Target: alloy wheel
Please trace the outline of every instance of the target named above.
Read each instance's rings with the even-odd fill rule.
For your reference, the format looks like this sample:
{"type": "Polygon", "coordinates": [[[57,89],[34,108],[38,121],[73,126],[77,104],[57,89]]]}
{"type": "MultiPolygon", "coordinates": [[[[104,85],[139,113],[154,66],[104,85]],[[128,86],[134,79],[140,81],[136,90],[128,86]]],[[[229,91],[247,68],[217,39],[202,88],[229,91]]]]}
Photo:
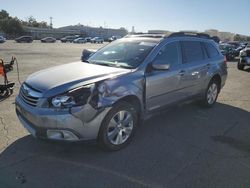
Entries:
{"type": "Polygon", "coordinates": [[[133,115],[129,112],[125,110],[123,110],[118,112],[111,118],[111,119],[108,126],[107,133],[108,140],[114,145],[120,145],[124,143],[130,136],[132,132],[134,124],[133,115]]]}
{"type": "Polygon", "coordinates": [[[213,104],[216,100],[218,93],[218,88],[216,84],[217,83],[212,83],[209,88],[207,92],[207,100],[208,104],[213,104]]]}

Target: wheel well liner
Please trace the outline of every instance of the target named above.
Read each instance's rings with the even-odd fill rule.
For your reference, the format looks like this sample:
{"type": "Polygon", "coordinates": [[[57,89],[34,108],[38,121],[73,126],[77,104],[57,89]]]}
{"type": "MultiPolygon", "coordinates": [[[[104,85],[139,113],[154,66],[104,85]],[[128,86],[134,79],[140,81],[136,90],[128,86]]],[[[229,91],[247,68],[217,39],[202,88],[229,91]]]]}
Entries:
{"type": "Polygon", "coordinates": [[[219,86],[219,91],[220,93],[221,85],[221,76],[219,74],[215,74],[215,76],[214,74],[210,81],[212,80],[216,80],[218,82],[219,86]]]}

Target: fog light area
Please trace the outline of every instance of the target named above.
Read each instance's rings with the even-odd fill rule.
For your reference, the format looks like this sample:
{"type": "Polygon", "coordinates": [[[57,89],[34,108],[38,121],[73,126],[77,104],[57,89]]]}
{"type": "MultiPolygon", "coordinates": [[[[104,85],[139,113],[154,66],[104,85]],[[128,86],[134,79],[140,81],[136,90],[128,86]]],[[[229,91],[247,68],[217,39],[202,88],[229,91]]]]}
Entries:
{"type": "Polygon", "coordinates": [[[47,136],[49,139],[58,140],[62,140],[75,141],[80,139],[73,133],[69,131],[65,130],[47,130],[47,136]]]}

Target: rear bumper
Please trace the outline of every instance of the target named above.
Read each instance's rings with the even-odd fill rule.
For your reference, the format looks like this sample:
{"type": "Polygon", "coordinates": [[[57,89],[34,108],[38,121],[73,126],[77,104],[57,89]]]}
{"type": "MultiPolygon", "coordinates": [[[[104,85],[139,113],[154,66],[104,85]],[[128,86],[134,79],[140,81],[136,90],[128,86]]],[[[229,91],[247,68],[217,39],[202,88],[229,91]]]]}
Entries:
{"type": "Polygon", "coordinates": [[[102,121],[108,112],[110,108],[108,108],[97,110],[93,108],[89,105],[82,106],[69,109],[59,109],[43,108],[33,107],[25,103],[17,95],[16,102],[16,113],[22,125],[35,137],[46,139],[57,140],[71,141],[92,140],[96,140],[98,136],[99,129],[102,121]]]}

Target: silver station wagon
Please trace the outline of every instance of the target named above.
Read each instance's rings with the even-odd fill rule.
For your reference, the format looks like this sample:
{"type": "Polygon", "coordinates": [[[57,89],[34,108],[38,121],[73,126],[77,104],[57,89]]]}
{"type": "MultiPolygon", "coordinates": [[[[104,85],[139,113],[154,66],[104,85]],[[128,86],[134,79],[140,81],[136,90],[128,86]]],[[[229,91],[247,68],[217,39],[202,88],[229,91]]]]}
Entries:
{"type": "Polygon", "coordinates": [[[219,50],[218,45],[207,35],[199,33],[184,33],[178,32],[169,36],[144,34],[128,36],[113,42],[95,52],[84,57],[82,62],[76,62],[46,69],[30,75],[20,88],[20,92],[16,99],[16,113],[22,124],[34,137],[53,140],[76,141],[83,141],[96,140],[103,149],[110,150],[118,150],[124,147],[132,140],[139,122],[155,112],[161,110],[170,105],[193,99],[201,100],[205,106],[210,107],[215,104],[219,93],[224,85],[227,77],[227,69],[226,60],[219,50]]]}

